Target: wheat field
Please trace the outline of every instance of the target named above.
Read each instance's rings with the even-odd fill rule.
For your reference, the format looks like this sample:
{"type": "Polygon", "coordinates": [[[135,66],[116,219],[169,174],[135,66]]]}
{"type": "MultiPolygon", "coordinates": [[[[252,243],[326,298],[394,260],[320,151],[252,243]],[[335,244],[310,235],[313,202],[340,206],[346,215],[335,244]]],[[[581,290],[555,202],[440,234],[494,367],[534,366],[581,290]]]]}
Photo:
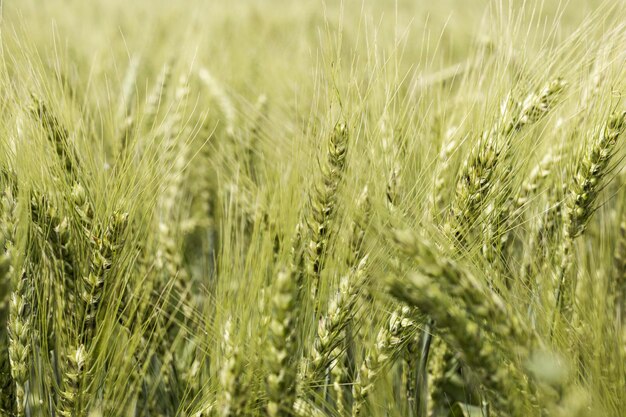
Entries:
{"type": "Polygon", "coordinates": [[[327,417],[626,417],[626,1],[418,0],[242,0],[238,1],[172,0],[4,0],[0,10],[0,417],[327,417]]]}

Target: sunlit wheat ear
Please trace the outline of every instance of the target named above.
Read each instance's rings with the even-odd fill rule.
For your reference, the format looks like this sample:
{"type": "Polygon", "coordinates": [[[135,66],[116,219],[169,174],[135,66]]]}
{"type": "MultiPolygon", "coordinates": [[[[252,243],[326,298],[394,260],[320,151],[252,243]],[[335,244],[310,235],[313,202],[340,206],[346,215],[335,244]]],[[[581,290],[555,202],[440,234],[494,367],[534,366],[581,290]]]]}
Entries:
{"type": "Polygon", "coordinates": [[[10,340],[9,347],[9,355],[11,363],[11,373],[13,377],[15,385],[16,405],[16,416],[25,416],[25,386],[28,379],[30,368],[31,356],[32,319],[31,321],[32,298],[33,292],[31,279],[24,270],[16,284],[15,289],[11,297],[9,322],[8,328],[10,340]]]}
{"type": "Polygon", "coordinates": [[[165,131],[165,134],[175,138],[180,138],[182,133],[185,128],[184,113],[187,106],[190,93],[189,79],[186,75],[182,75],[178,78],[176,87],[174,91],[174,98],[176,105],[175,110],[169,115],[169,119],[164,127],[165,131]]]}
{"type": "Polygon", "coordinates": [[[183,257],[173,228],[168,226],[167,222],[163,221],[158,224],[158,232],[156,242],[157,246],[156,250],[155,259],[154,270],[157,274],[157,288],[161,291],[171,285],[172,296],[173,300],[167,302],[164,308],[168,317],[181,313],[186,317],[192,316],[192,307],[189,303],[188,299],[180,311],[177,306],[178,302],[176,298],[180,296],[186,296],[187,292],[185,287],[185,283],[189,276],[183,264],[183,257]]]}
{"type": "Polygon", "coordinates": [[[294,415],[300,417],[324,417],[327,415],[323,410],[311,403],[302,398],[297,398],[294,404],[294,415]]]}
{"type": "MultiPolygon", "coordinates": [[[[540,187],[547,182],[549,178],[554,171],[558,171],[558,164],[561,160],[563,156],[563,144],[550,147],[544,156],[532,169],[517,192],[511,192],[504,203],[506,206],[506,211],[501,228],[498,232],[499,245],[493,245],[498,249],[499,253],[504,253],[504,256],[510,257],[511,253],[511,246],[515,229],[518,229],[528,224],[532,229],[535,224],[526,222],[526,212],[539,195],[540,187]]],[[[530,259],[526,259],[522,268],[522,280],[526,283],[525,279],[528,275],[528,267],[532,266],[527,263],[530,259]]],[[[530,246],[535,245],[531,238],[530,246]]],[[[553,203],[560,205],[560,200],[553,203]]],[[[531,251],[525,254],[530,256],[531,251]]],[[[537,228],[540,230],[543,226],[537,228]]],[[[510,171],[507,175],[511,175],[510,171]]]]}
{"type": "Polygon", "coordinates": [[[143,114],[142,124],[149,130],[154,129],[157,115],[163,103],[162,102],[166,91],[169,85],[172,71],[170,63],[163,66],[159,74],[153,87],[147,96],[143,114]]]}
{"type": "Polygon", "coordinates": [[[417,382],[420,375],[420,363],[423,352],[420,351],[420,342],[426,334],[427,328],[424,328],[421,332],[417,333],[407,344],[404,350],[400,356],[398,365],[401,385],[399,391],[401,396],[404,400],[406,408],[417,414],[418,412],[418,400],[422,398],[422,394],[417,392],[421,390],[421,381],[417,382]]]}
{"type": "Polygon", "coordinates": [[[255,116],[252,122],[252,125],[249,130],[249,138],[246,146],[248,171],[250,176],[254,181],[258,181],[258,173],[262,166],[262,156],[260,147],[260,141],[262,137],[264,121],[267,117],[268,107],[268,99],[265,94],[261,94],[257,99],[254,109],[255,111],[255,116]]]}
{"type": "Polygon", "coordinates": [[[55,281],[54,291],[61,308],[54,308],[57,316],[65,314],[67,319],[78,320],[75,307],[78,299],[78,260],[71,241],[72,239],[68,217],[61,217],[56,208],[43,196],[35,194],[31,199],[30,203],[32,226],[40,235],[49,246],[53,256],[53,262],[60,272],[60,276],[53,274],[55,281]]]}
{"type": "Polygon", "coordinates": [[[86,352],[83,345],[79,345],[78,348],[70,350],[66,355],[64,364],[65,368],[62,377],[62,388],[59,394],[59,402],[57,406],[57,413],[64,417],[84,416],[86,414],[83,408],[81,386],[88,365],[86,362],[86,352]]]}
{"type": "Polygon", "coordinates": [[[73,187],[71,198],[83,233],[89,249],[88,260],[88,267],[86,272],[76,284],[74,298],[78,302],[73,306],[76,323],[79,327],[76,339],[72,341],[66,351],[64,375],[58,411],[61,415],[82,415],[85,411],[85,402],[90,383],[90,375],[88,371],[88,365],[91,361],[93,339],[97,331],[96,316],[103,297],[105,278],[112,265],[114,255],[117,251],[126,225],[128,215],[116,212],[111,216],[106,226],[101,226],[94,217],[93,208],[84,189],[79,183],[73,187]]]}
{"type": "Polygon", "coordinates": [[[320,175],[313,185],[309,195],[309,205],[306,212],[305,219],[308,229],[307,243],[305,255],[305,264],[311,287],[311,296],[315,299],[319,286],[320,275],[324,264],[324,258],[333,227],[333,221],[337,207],[337,197],[338,189],[344,175],[349,136],[348,129],[344,123],[339,123],[335,127],[328,140],[325,160],[320,162],[320,175]]]}
{"type": "Polygon", "coordinates": [[[334,401],[339,415],[348,415],[352,405],[352,391],[351,387],[355,378],[355,352],[357,348],[353,332],[355,327],[359,325],[355,318],[359,303],[357,299],[365,284],[364,274],[367,258],[365,254],[364,241],[372,210],[367,187],[366,185],[357,199],[350,226],[348,239],[348,254],[346,258],[346,266],[349,272],[340,280],[340,288],[335,298],[331,299],[327,315],[319,321],[318,334],[312,351],[313,361],[307,369],[308,373],[305,379],[314,385],[324,385],[322,380],[330,378],[334,395],[334,401]],[[330,372],[319,373],[319,366],[321,358],[330,372]]]}
{"type": "Polygon", "coordinates": [[[191,184],[190,191],[193,197],[191,218],[194,226],[200,229],[207,229],[211,230],[215,225],[213,216],[215,202],[212,187],[212,173],[210,169],[212,158],[212,150],[208,143],[203,143],[201,148],[195,157],[194,162],[189,168],[188,182],[191,184]]]}
{"type": "Polygon", "coordinates": [[[243,358],[241,354],[240,349],[233,340],[233,328],[232,319],[229,318],[224,327],[222,343],[223,357],[223,364],[221,365],[220,378],[221,387],[218,404],[220,409],[220,415],[223,417],[240,416],[244,412],[248,399],[249,390],[244,379],[244,367],[242,362],[243,358]]]}
{"type": "Polygon", "coordinates": [[[342,416],[347,416],[350,414],[352,405],[351,401],[351,385],[354,381],[352,369],[353,364],[349,359],[348,355],[344,355],[346,349],[342,346],[339,346],[334,349],[333,355],[334,359],[330,367],[330,378],[334,395],[333,399],[337,415],[342,416]]]}
{"type": "Polygon", "coordinates": [[[299,297],[302,295],[305,284],[306,273],[305,260],[305,239],[304,234],[306,229],[302,223],[297,223],[291,240],[290,255],[290,267],[293,273],[299,297]]]}
{"type": "Polygon", "coordinates": [[[313,385],[321,385],[332,362],[338,358],[333,356],[344,341],[346,336],[345,331],[355,317],[358,298],[363,285],[366,263],[365,257],[358,266],[341,279],[339,290],[330,302],[327,313],[319,322],[316,338],[313,347],[310,360],[304,377],[313,385]]]}
{"type": "MultiPolygon", "coordinates": [[[[160,221],[156,227],[155,245],[156,253],[150,255],[154,262],[152,266],[153,278],[153,297],[149,303],[159,303],[160,314],[152,315],[149,320],[154,329],[154,338],[157,344],[154,354],[161,359],[157,378],[166,393],[170,392],[176,385],[177,376],[174,370],[174,358],[172,344],[179,341],[178,336],[183,326],[177,321],[170,320],[181,313],[187,319],[191,314],[192,306],[185,302],[180,308],[178,297],[187,294],[183,284],[188,278],[187,272],[184,268],[182,256],[174,230],[167,221],[160,221]]],[[[157,395],[151,397],[150,408],[154,410],[159,410],[159,399],[157,395]]]]}
{"type": "MultiPolygon", "coordinates": [[[[22,321],[23,313],[17,309],[23,305],[20,296],[31,290],[24,285],[17,289],[15,285],[20,283],[22,277],[16,277],[15,265],[15,230],[16,226],[15,211],[15,203],[10,188],[2,192],[0,202],[0,278],[2,286],[0,311],[2,320],[2,326],[7,328],[0,329],[0,412],[6,415],[15,415],[17,406],[23,404],[24,396],[23,386],[24,382],[22,369],[27,366],[28,352],[22,355],[23,342],[27,343],[30,335],[29,324],[22,321]]],[[[23,415],[23,406],[17,410],[19,416],[23,415]]],[[[28,315],[24,311],[24,318],[28,321],[28,315]]],[[[26,344],[24,351],[28,348],[26,344]]]]}
{"type": "Polygon", "coordinates": [[[583,234],[592,215],[596,208],[596,200],[606,181],[606,177],[611,168],[610,164],[616,153],[618,141],[626,129],[626,112],[612,114],[607,121],[594,133],[594,137],[579,161],[566,198],[565,220],[563,226],[563,239],[560,251],[560,263],[557,273],[557,286],[556,290],[557,314],[563,314],[566,321],[573,315],[573,297],[576,291],[576,278],[568,276],[572,263],[572,252],[575,239],[583,234]]]}
{"type": "Polygon", "coordinates": [[[609,169],[609,165],[615,153],[618,140],[626,128],[626,111],[611,116],[607,122],[600,130],[578,164],[573,180],[568,202],[567,219],[564,232],[569,238],[574,238],[583,233],[590,217],[598,194],[601,188],[601,184],[609,169]]]}
{"type": "MultiPolygon", "coordinates": [[[[500,242],[508,243],[511,241],[514,227],[525,221],[524,212],[537,196],[539,188],[544,184],[555,169],[562,156],[562,152],[561,145],[548,150],[544,157],[535,165],[522,185],[519,191],[510,197],[507,202],[509,206],[508,211],[508,216],[505,220],[504,229],[499,237],[500,242]]],[[[540,248],[536,239],[537,234],[533,234],[530,241],[526,242],[529,250],[525,252],[525,258],[522,262],[522,267],[520,268],[522,280],[527,289],[529,284],[526,280],[529,275],[529,268],[533,267],[532,262],[537,260],[535,251],[542,248],[540,248]]],[[[544,216],[538,220],[540,224],[530,223],[530,228],[535,230],[539,233],[544,233],[543,228],[544,216]],[[532,226],[537,226],[536,230],[532,226]]],[[[561,202],[555,203],[560,206],[561,202]]],[[[499,245],[501,248],[505,245],[499,245]]]]}
{"type": "Polygon", "coordinates": [[[33,103],[30,108],[31,116],[38,122],[45,132],[48,140],[56,152],[66,173],[73,179],[78,175],[77,171],[79,163],[78,157],[73,146],[70,142],[70,136],[68,130],[62,124],[57,117],[44,101],[33,96],[33,103]]]}
{"type": "Polygon", "coordinates": [[[128,217],[128,213],[115,212],[110,218],[106,226],[102,232],[98,228],[88,231],[89,235],[90,254],[88,274],[83,277],[82,287],[82,300],[84,304],[84,310],[83,323],[84,328],[82,337],[83,343],[89,346],[97,329],[96,317],[98,308],[102,301],[105,281],[107,274],[115,260],[114,258],[122,242],[122,237],[125,232],[128,217]]]}
{"type": "Polygon", "coordinates": [[[137,122],[137,113],[136,108],[132,105],[135,98],[137,87],[137,81],[138,69],[140,62],[140,57],[136,55],[131,58],[122,83],[119,98],[117,113],[117,127],[116,134],[119,141],[119,152],[121,153],[125,151],[129,145],[129,141],[137,122]]]}
{"type": "Polygon", "coordinates": [[[519,274],[522,290],[528,293],[530,298],[526,301],[532,304],[532,299],[536,298],[538,293],[544,286],[546,282],[542,282],[551,266],[550,262],[555,243],[560,240],[560,223],[564,206],[563,198],[561,198],[562,190],[552,190],[548,195],[544,204],[544,208],[536,222],[533,224],[530,232],[526,238],[525,247],[519,274]]]}
{"type": "MultiPolygon", "coordinates": [[[[161,194],[158,202],[159,216],[157,239],[156,269],[160,274],[161,282],[158,284],[162,287],[172,281],[173,285],[172,294],[186,296],[188,292],[185,287],[188,276],[187,272],[183,265],[182,257],[176,235],[183,226],[178,220],[178,214],[179,205],[185,189],[186,169],[189,162],[189,145],[181,138],[185,128],[183,124],[183,113],[189,93],[189,81],[186,76],[180,76],[175,92],[175,97],[178,107],[165,121],[160,132],[163,136],[161,157],[161,194]]],[[[175,316],[178,312],[176,306],[178,302],[169,302],[166,306],[167,316],[175,316]]],[[[190,316],[191,300],[186,299],[182,311],[185,316],[190,316]]],[[[202,215],[206,222],[209,213],[205,211],[202,215]]],[[[208,195],[204,194],[203,198],[209,199],[208,195]]],[[[209,209],[204,203],[202,208],[209,209]]],[[[202,190],[203,194],[209,190],[202,190]]]]}
{"type": "Polygon", "coordinates": [[[185,170],[189,162],[189,146],[182,138],[182,134],[184,129],[183,120],[183,112],[189,91],[188,79],[182,75],[179,80],[175,93],[175,97],[178,107],[164,122],[161,131],[163,137],[161,155],[162,190],[159,202],[161,213],[161,218],[167,221],[175,221],[177,214],[176,209],[184,189],[185,181],[185,170]]]}
{"type": "Polygon", "coordinates": [[[15,386],[16,416],[21,417],[25,415],[25,387],[29,377],[31,358],[31,352],[33,305],[34,290],[31,276],[24,270],[20,272],[15,270],[16,265],[17,249],[15,245],[17,222],[16,214],[17,204],[9,188],[2,197],[1,207],[3,211],[2,225],[1,229],[6,241],[6,253],[11,259],[12,264],[6,276],[11,284],[13,289],[10,300],[9,309],[8,333],[9,337],[9,356],[11,367],[11,373],[15,386]]]}
{"type": "Polygon", "coordinates": [[[550,149],[540,161],[531,171],[526,179],[523,183],[520,190],[514,198],[514,202],[513,213],[516,213],[523,209],[525,205],[529,203],[540,187],[551,174],[556,165],[561,159],[561,151],[560,147],[556,147],[556,149],[550,149]]]}
{"type": "Polygon", "coordinates": [[[446,374],[446,365],[449,361],[447,357],[450,352],[450,350],[440,337],[433,337],[432,344],[429,354],[427,369],[427,384],[426,415],[433,416],[434,410],[445,405],[445,385],[448,381],[446,374]]]}
{"type": "Polygon", "coordinates": [[[359,266],[363,257],[365,237],[372,210],[369,194],[367,185],[365,186],[362,191],[357,200],[350,229],[350,234],[348,238],[349,251],[346,260],[346,266],[349,268],[355,268],[359,266]]]}
{"type": "Polygon", "coordinates": [[[266,379],[266,393],[268,401],[266,409],[267,413],[270,417],[287,417],[293,414],[296,390],[296,368],[297,364],[296,355],[298,348],[296,344],[296,333],[297,289],[292,274],[282,269],[277,275],[274,283],[272,303],[272,315],[270,321],[266,359],[266,365],[268,373],[266,379]]]}
{"type": "Polygon", "coordinates": [[[236,119],[236,110],[230,98],[218,80],[205,68],[201,68],[198,72],[199,78],[204,83],[213,99],[216,101],[223,116],[224,117],[225,129],[226,134],[230,137],[234,137],[235,133],[236,119]]]}
{"type": "Polygon", "coordinates": [[[123,79],[120,91],[117,113],[118,120],[122,121],[131,115],[132,103],[135,96],[137,85],[137,78],[139,65],[141,60],[139,56],[136,55],[131,58],[123,79]]]}
{"type": "MultiPolygon", "coordinates": [[[[482,252],[486,259],[493,265],[500,274],[506,273],[508,268],[506,258],[511,241],[510,234],[515,219],[519,214],[518,200],[512,196],[511,182],[509,178],[513,172],[512,157],[511,152],[514,140],[512,133],[519,132],[526,126],[536,123],[546,116],[556,103],[566,85],[564,80],[557,78],[544,86],[540,91],[532,93],[521,103],[512,106],[507,101],[502,109],[502,119],[507,120],[510,116],[510,121],[502,129],[500,134],[498,125],[492,129],[492,134],[502,136],[499,146],[501,147],[503,156],[500,171],[492,187],[494,191],[490,202],[484,206],[486,218],[482,225],[483,243],[482,252]]],[[[542,173],[534,173],[536,177],[529,180],[537,182],[537,176],[542,173]]],[[[536,185],[526,182],[525,186],[536,187],[536,185]]]]}
{"type": "Polygon", "coordinates": [[[511,111],[512,115],[512,119],[504,126],[503,133],[506,135],[519,130],[538,121],[548,113],[558,100],[561,92],[566,88],[567,82],[561,78],[556,78],[545,85],[538,91],[529,94],[522,102],[517,105],[515,109],[511,111]]]}
{"type": "Polygon", "coordinates": [[[353,394],[352,417],[367,415],[365,411],[369,397],[374,387],[375,382],[384,370],[395,358],[402,351],[402,347],[414,336],[417,329],[415,321],[410,316],[410,309],[407,307],[402,307],[393,312],[384,327],[380,329],[374,346],[367,354],[362,364],[357,373],[356,379],[353,385],[353,394]]]}
{"type": "Polygon", "coordinates": [[[400,201],[401,168],[399,164],[395,163],[392,168],[388,176],[387,184],[386,189],[386,203],[389,210],[392,211],[396,210],[400,201]]]}
{"type": "Polygon", "coordinates": [[[388,172],[385,194],[385,203],[390,211],[396,210],[400,201],[400,190],[402,179],[402,170],[400,156],[400,150],[393,127],[390,122],[388,113],[386,109],[378,124],[381,136],[383,159],[385,162],[385,168],[388,172]]]}
{"type": "Polygon", "coordinates": [[[447,193],[447,182],[450,175],[450,167],[452,160],[452,154],[457,147],[458,143],[454,136],[456,132],[457,128],[452,128],[446,133],[446,137],[442,146],[437,159],[438,164],[435,173],[435,178],[433,190],[431,194],[431,210],[433,218],[438,219],[443,209],[447,193]]]}
{"type": "MultiPolygon", "coordinates": [[[[496,171],[500,162],[510,149],[511,145],[511,135],[529,125],[535,123],[545,116],[551,108],[566,84],[562,79],[556,79],[545,86],[538,92],[529,94],[524,101],[513,106],[508,105],[504,106],[501,117],[492,128],[482,133],[477,143],[472,149],[468,157],[463,163],[457,181],[454,199],[451,206],[450,217],[444,228],[462,244],[466,243],[467,233],[481,216],[482,211],[486,206],[486,199],[499,179],[496,171]]],[[[494,216],[499,219],[501,215],[494,216]]]]}
{"type": "Polygon", "coordinates": [[[490,191],[493,184],[495,172],[500,156],[501,151],[494,137],[490,135],[483,135],[476,146],[472,150],[468,158],[464,162],[456,184],[455,196],[450,209],[450,218],[443,228],[450,234],[455,237],[460,243],[464,243],[467,231],[479,217],[487,195],[490,191]]]}

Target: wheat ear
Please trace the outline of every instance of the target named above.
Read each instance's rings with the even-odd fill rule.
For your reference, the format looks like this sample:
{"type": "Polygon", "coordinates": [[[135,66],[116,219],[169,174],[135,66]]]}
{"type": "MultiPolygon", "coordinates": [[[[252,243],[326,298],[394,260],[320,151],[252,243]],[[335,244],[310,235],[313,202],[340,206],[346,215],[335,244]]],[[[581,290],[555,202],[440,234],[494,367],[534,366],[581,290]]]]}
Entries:
{"type": "Polygon", "coordinates": [[[296,333],[297,289],[292,274],[283,270],[278,273],[275,283],[274,294],[272,301],[272,315],[269,328],[268,351],[266,358],[268,373],[266,380],[267,412],[270,417],[286,417],[292,415],[295,401],[296,387],[296,364],[295,355],[297,350],[296,339],[296,333]]]}
{"type": "Polygon", "coordinates": [[[337,190],[342,179],[345,166],[348,142],[348,133],[347,126],[343,123],[339,123],[335,127],[328,141],[327,146],[326,160],[320,164],[321,176],[314,185],[309,197],[309,209],[306,218],[306,223],[308,227],[308,243],[305,254],[305,264],[310,281],[312,298],[315,299],[319,286],[320,275],[323,265],[325,252],[331,232],[333,218],[336,210],[337,200],[337,190]]]}
{"type": "Polygon", "coordinates": [[[594,211],[597,198],[610,168],[610,163],[615,154],[618,140],[626,129],[626,112],[612,114],[595,135],[591,143],[578,163],[566,201],[565,221],[563,225],[563,237],[560,252],[560,265],[557,272],[557,286],[555,295],[557,307],[553,324],[553,328],[556,323],[556,315],[561,313],[566,321],[572,317],[573,311],[572,299],[576,291],[577,283],[575,277],[568,281],[568,277],[572,262],[572,253],[574,246],[574,240],[583,233],[594,211]]]}
{"type": "Polygon", "coordinates": [[[353,386],[353,396],[352,417],[357,417],[362,415],[370,393],[374,389],[374,384],[379,375],[395,356],[399,354],[408,341],[414,336],[417,329],[415,321],[410,316],[410,309],[405,306],[394,311],[385,326],[379,331],[375,345],[366,357],[357,373],[357,376],[353,386]]]}

